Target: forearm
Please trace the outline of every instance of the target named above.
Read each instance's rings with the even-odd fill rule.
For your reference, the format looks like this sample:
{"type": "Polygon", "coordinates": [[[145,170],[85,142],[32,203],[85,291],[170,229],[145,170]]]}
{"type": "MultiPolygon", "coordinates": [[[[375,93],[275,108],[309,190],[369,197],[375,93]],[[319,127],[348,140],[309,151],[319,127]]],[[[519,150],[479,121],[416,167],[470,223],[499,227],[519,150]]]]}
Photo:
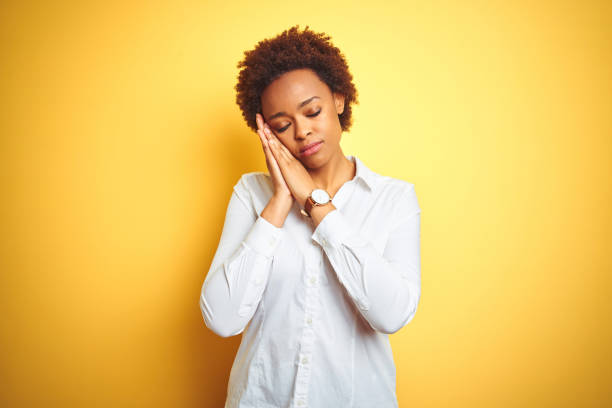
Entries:
{"type": "Polygon", "coordinates": [[[382,255],[378,254],[372,244],[368,242],[365,246],[351,248],[344,246],[337,253],[332,250],[327,250],[330,260],[336,271],[340,271],[342,284],[346,287],[360,312],[369,323],[372,328],[383,333],[391,334],[396,332],[412,320],[415,315],[420,298],[420,284],[419,271],[416,266],[409,267],[388,261],[382,255]]]}
{"type": "Polygon", "coordinates": [[[374,329],[386,333],[396,332],[414,317],[420,299],[420,269],[419,240],[420,220],[419,213],[415,214],[400,222],[396,228],[390,233],[384,253],[380,254],[368,238],[358,233],[338,209],[327,214],[313,234],[313,239],[321,245],[335,271],[341,285],[343,285],[361,313],[374,329]]]}
{"type": "Polygon", "coordinates": [[[249,248],[242,245],[235,254],[216,269],[208,271],[210,276],[203,286],[200,299],[200,306],[206,325],[217,334],[223,337],[232,336],[241,333],[251,318],[262,295],[263,287],[269,273],[270,261],[256,253],[249,248]]]}
{"type": "Polygon", "coordinates": [[[266,219],[270,223],[279,228],[283,226],[284,222],[290,211],[293,204],[293,199],[291,195],[287,196],[273,195],[266,206],[261,213],[261,217],[266,219]]]}
{"type": "Polygon", "coordinates": [[[337,208],[331,202],[327,204],[320,206],[314,206],[312,209],[310,214],[312,219],[313,224],[313,228],[317,229],[316,228],[326,215],[337,208]]]}
{"type": "MultiPolygon", "coordinates": [[[[281,239],[283,230],[262,217],[253,219],[254,213],[234,191],[230,200],[219,244],[202,288],[200,299],[200,306],[206,325],[217,334],[225,337],[240,333],[251,318],[259,303],[271,268],[273,254],[281,239]]],[[[269,207],[273,210],[278,208],[271,204],[269,207]]]]}

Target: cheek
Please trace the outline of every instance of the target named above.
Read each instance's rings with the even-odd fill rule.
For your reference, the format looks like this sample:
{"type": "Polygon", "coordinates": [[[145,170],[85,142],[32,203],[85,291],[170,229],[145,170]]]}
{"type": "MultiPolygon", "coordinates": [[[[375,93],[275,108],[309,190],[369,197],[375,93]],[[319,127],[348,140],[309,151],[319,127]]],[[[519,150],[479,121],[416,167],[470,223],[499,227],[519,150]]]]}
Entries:
{"type": "Polygon", "coordinates": [[[289,130],[286,131],[280,135],[276,135],[276,137],[287,149],[292,150],[292,145],[294,142],[291,135],[289,130]]]}
{"type": "Polygon", "coordinates": [[[321,122],[317,124],[316,134],[322,135],[326,140],[330,141],[335,140],[339,140],[342,130],[339,119],[336,115],[330,114],[326,117],[322,118],[321,122]]]}
{"type": "Polygon", "coordinates": [[[322,120],[321,121],[327,128],[331,127],[335,127],[336,123],[339,123],[339,118],[335,110],[333,107],[327,110],[326,109],[325,115],[321,118],[322,120]]]}

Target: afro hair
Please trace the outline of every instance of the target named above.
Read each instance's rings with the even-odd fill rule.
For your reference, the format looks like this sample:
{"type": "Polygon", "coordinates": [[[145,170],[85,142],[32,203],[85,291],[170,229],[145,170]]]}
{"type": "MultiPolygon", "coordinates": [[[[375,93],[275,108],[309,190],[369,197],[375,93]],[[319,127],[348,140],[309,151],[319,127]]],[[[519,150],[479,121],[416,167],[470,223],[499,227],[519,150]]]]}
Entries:
{"type": "Polygon", "coordinates": [[[344,56],[341,51],[330,42],[330,37],[324,33],[316,33],[307,26],[300,33],[298,25],[292,27],[273,38],[260,41],[253,50],[244,52],[244,58],[237,66],[240,70],[235,88],[237,92],[236,101],[248,126],[253,130],[257,131],[256,114],[262,112],[260,96],[267,86],[284,73],[297,69],[308,68],[315,72],[321,81],[327,84],[331,91],[342,94],[345,98],[343,113],[339,115],[339,121],[343,131],[348,131],[352,123],[351,103],[357,103],[357,91],[352,81],[353,77],[349,70],[344,56]]]}

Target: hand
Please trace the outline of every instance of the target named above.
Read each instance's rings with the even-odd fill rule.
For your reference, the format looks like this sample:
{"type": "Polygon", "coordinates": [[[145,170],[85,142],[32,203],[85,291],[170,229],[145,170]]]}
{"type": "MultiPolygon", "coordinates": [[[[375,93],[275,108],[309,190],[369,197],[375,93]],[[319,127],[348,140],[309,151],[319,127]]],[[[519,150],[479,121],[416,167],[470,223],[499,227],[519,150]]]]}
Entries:
{"type": "Polygon", "coordinates": [[[268,139],[268,146],[273,155],[285,181],[293,197],[297,200],[300,207],[304,207],[307,198],[316,187],[310,175],[300,161],[294,157],[292,153],[285,147],[266,124],[264,128],[264,132],[268,139]]]}
{"type": "Polygon", "coordinates": [[[277,162],[269,146],[267,137],[264,133],[264,126],[269,126],[263,122],[263,118],[258,112],[256,115],[256,121],[258,127],[257,132],[260,137],[266,160],[266,164],[270,175],[272,177],[275,195],[292,197],[291,192],[284,179],[277,162]]]}

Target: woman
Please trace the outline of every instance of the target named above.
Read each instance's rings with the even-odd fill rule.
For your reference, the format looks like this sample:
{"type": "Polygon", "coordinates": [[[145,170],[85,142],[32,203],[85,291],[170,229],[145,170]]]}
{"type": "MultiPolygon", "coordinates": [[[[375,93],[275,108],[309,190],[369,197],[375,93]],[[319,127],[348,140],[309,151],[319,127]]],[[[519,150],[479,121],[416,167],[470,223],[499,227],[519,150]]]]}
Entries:
{"type": "Polygon", "coordinates": [[[207,327],[220,336],[226,337],[244,333],[230,375],[226,408],[243,407],[365,407],[374,408],[397,407],[395,388],[395,367],[388,337],[413,319],[420,297],[420,211],[413,184],[375,173],[355,156],[345,156],[339,144],[342,132],[351,126],[351,103],[356,103],[357,94],[344,57],[325,34],[294,26],[276,37],[259,42],[253,50],[246,52],[236,89],[237,101],[248,124],[260,137],[269,173],[253,172],[244,174],[233,188],[219,244],[201,291],[200,306],[207,327]]]}

